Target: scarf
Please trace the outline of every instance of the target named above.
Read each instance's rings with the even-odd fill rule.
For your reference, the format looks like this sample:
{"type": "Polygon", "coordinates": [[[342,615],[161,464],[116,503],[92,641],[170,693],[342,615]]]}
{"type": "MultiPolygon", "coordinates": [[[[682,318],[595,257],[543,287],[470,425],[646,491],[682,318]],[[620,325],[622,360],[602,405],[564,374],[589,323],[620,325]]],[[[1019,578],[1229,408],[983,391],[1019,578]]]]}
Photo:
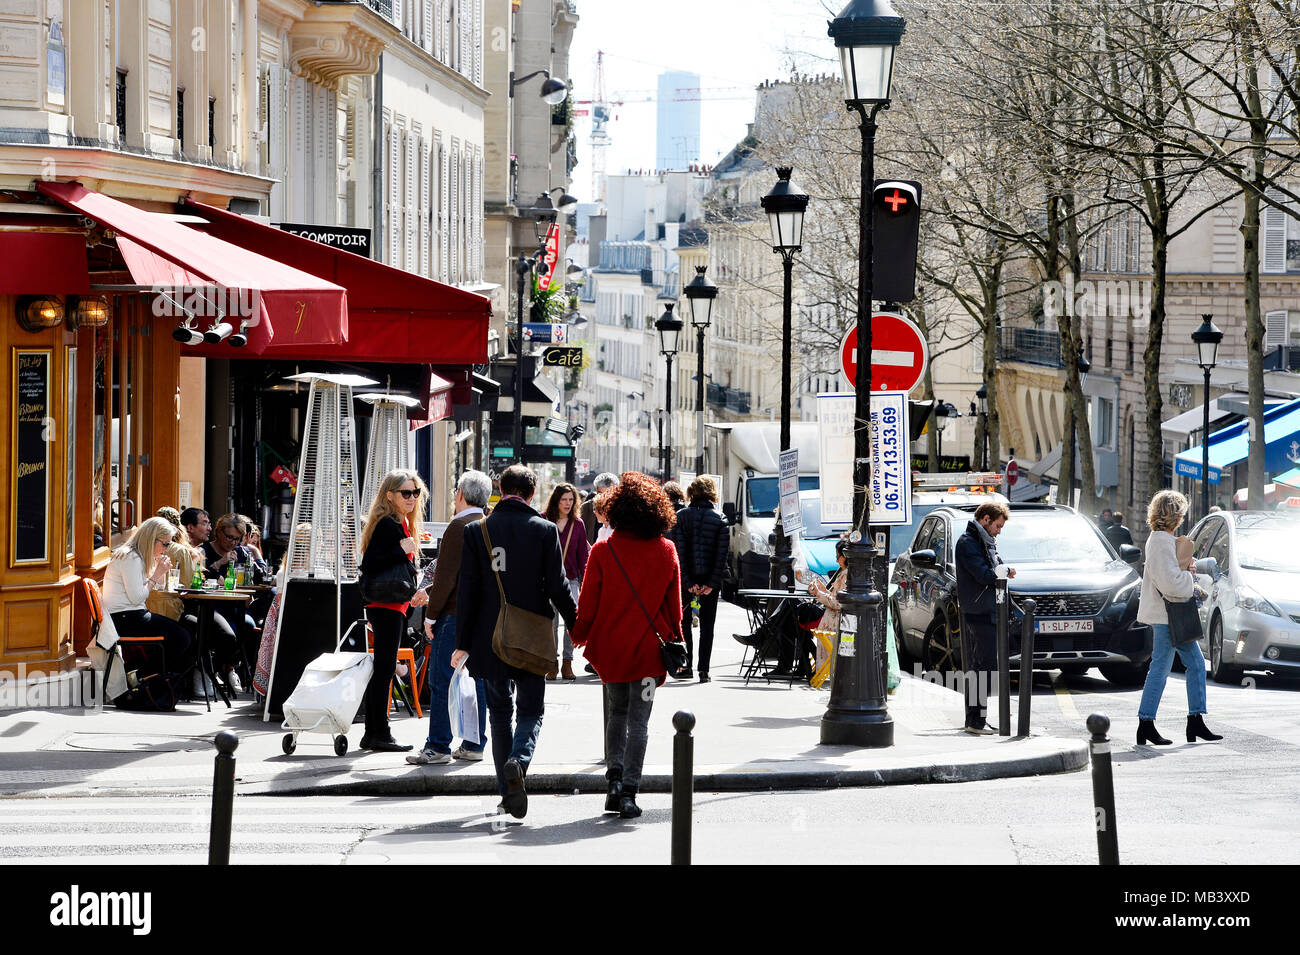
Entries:
{"type": "Polygon", "coordinates": [[[990,563],[991,567],[995,568],[1002,563],[998,554],[994,537],[988,533],[984,526],[975,520],[974,524],[980,536],[990,563]]]}

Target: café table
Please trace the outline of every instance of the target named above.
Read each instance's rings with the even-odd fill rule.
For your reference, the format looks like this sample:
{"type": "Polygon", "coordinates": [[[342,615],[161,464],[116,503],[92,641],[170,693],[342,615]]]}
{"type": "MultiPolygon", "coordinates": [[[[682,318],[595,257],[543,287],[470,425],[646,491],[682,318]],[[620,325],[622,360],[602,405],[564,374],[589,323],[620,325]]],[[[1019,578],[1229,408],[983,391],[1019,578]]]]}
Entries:
{"type": "MultiPolygon", "coordinates": [[[[201,590],[185,589],[178,592],[185,601],[194,601],[198,610],[198,638],[199,650],[196,663],[210,679],[221,698],[230,709],[231,703],[223,680],[219,680],[215,670],[209,638],[214,616],[218,607],[224,604],[246,604],[252,600],[251,587],[240,590],[206,589],[201,590]]],[[[210,712],[210,701],[205,684],[204,690],[205,704],[210,712]]]]}
{"type": "MultiPolygon", "coordinates": [[[[808,598],[807,592],[762,588],[737,590],[737,595],[748,615],[751,627],[751,634],[757,634],[767,628],[779,628],[779,616],[789,602],[797,603],[808,598]]],[[[757,675],[770,683],[772,678],[767,674],[776,667],[763,657],[761,645],[747,644],[755,656],[741,669],[746,685],[757,675]]],[[[798,636],[778,631],[779,638],[786,643],[798,636]]],[[[787,676],[777,676],[776,679],[786,679],[791,686],[798,677],[793,672],[787,676]]]]}

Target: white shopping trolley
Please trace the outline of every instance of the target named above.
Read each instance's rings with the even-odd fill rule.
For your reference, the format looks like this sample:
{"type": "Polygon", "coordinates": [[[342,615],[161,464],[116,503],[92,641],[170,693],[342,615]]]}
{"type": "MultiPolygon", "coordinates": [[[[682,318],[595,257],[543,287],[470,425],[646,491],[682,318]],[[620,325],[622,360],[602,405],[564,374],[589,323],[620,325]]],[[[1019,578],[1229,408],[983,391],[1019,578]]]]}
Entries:
{"type": "Polygon", "coordinates": [[[347,734],[362,701],[373,670],[373,658],[369,652],[339,652],[354,627],[367,625],[364,620],[356,620],[339,641],[334,652],[322,654],[308,664],[294,690],[283,703],[284,720],[281,728],[290,731],[282,738],[282,749],[287,756],[295,751],[299,734],[313,732],[334,735],[334,752],[342,757],[348,750],[347,734]]]}

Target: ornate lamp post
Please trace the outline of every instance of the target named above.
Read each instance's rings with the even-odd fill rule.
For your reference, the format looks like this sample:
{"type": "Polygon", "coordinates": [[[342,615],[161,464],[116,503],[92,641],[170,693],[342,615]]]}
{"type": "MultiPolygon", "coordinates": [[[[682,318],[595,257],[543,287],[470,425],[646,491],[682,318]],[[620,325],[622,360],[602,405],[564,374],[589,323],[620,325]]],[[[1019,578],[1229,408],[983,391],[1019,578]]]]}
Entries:
{"type": "Polygon", "coordinates": [[[663,481],[670,480],[668,463],[672,453],[672,403],[673,359],[679,348],[680,335],[684,324],[674,316],[672,302],[665,305],[665,312],[654,324],[660,338],[661,352],[666,360],[666,393],[664,414],[668,416],[667,441],[665,445],[663,418],[660,419],[659,438],[659,459],[662,467],[663,481]]]}
{"type": "MultiPolygon", "coordinates": [[[[773,250],[782,256],[784,277],[783,291],[782,376],[780,414],[780,447],[783,452],[791,447],[791,354],[793,349],[792,332],[792,271],[794,256],[801,248],[804,215],[810,198],[791,183],[792,167],[778,167],[778,183],[760,201],[768,217],[771,230],[773,250]]],[[[773,589],[793,590],[794,580],[791,540],[785,532],[778,508],[770,582],[773,589]]]]}
{"type": "MultiPolygon", "coordinates": [[[[528,280],[536,263],[544,252],[538,252],[533,257],[521,253],[515,265],[517,289],[516,365],[514,379],[514,425],[512,442],[516,462],[524,464],[524,429],[523,420],[524,364],[524,299],[528,280]]],[[[544,242],[549,226],[556,220],[557,212],[548,194],[541,194],[531,212],[535,220],[535,234],[540,245],[544,242]]]]}
{"type": "Polygon", "coordinates": [[[905,22],[885,0],[852,0],[828,27],[841,56],[846,106],[860,116],[863,147],[860,174],[859,242],[857,309],[858,352],[854,462],[854,513],[858,518],[847,550],[848,588],[837,596],[851,624],[857,620],[851,653],[842,633],[829,706],[821,721],[821,743],[881,747],[893,745],[894,727],[886,705],[886,665],[881,614],[883,596],[874,589],[872,568],[877,555],[870,532],[869,494],[871,446],[869,436],[872,344],[871,329],[873,240],[871,206],[874,175],[874,142],[877,113],[888,106],[895,50],[905,31],[905,22]]]}
{"type": "Polygon", "coordinates": [[[704,350],[705,333],[710,325],[712,308],[719,289],[705,278],[707,266],[696,266],[696,277],[684,288],[683,293],[687,299],[690,310],[691,322],[697,333],[697,434],[698,452],[696,462],[696,473],[698,477],[705,471],[704,452],[704,415],[705,395],[704,350]]]}
{"type": "Polygon", "coordinates": [[[1210,383],[1211,373],[1217,363],[1217,352],[1224,333],[1212,322],[1213,314],[1203,314],[1203,323],[1191,336],[1198,350],[1198,362],[1204,373],[1203,422],[1202,445],[1202,506],[1201,513],[1202,517],[1209,513],[1209,436],[1210,414],[1210,383]]]}

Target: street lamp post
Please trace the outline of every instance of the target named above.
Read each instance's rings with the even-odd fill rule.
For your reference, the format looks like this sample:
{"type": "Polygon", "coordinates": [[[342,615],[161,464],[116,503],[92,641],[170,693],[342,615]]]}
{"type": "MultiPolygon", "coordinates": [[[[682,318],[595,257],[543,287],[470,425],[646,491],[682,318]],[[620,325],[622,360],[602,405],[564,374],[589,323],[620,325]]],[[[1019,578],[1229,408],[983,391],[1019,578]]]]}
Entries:
{"type": "Polygon", "coordinates": [[[674,316],[672,302],[665,305],[665,312],[657,321],[655,326],[660,338],[661,352],[666,360],[666,390],[664,414],[668,416],[667,441],[665,445],[663,419],[660,420],[659,460],[661,465],[664,483],[670,480],[668,461],[672,454],[672,367],[673,359],[678,350],[683,323],[674,316]]]}
{"type": "Polygon", "coordinates": [[[704,369],[704,350],[705,334],[711,322],[711,310],[719,289],[705,278],[707,266],[696,266],[696,277],[682,290],[689,303],[692,325],[697,331],[697,436],[698,452],[696,462],[696,476],[705,474],[704,433],[705,378],[704,369]]]}
{"type": "Polygon", "coordinates": [[[989,467],[988,460],[988,411],[987,388],[982,384],[976,392],[978,407],[978,413],[980,417],[981,445],[979,457],[980,463],[979,470],[985,470],[989,467]]]}
{"type": "MultiPolygon", "coordinates": [[[[791,448],[791,354],[793,349],[792,310],[792,272],[794,256],[801,248],[804,215],[810,198],[791,183],[792,167],[778,167],[778,183],[760,202],[769,219],[773,250],[781,255],[784,275],[783,293],[782,374],[780,412],[780,447],[783,452],[791,448]]],[[[770,580],[771,588],[794,591],[792,545],[778,508],[775,530],[775,545],[770,580]]]]}
{"type": "Polygon", "coordinates": [[[871,331],[873,241],[871,199],[874,182],[874,143],[877,113],[888,106],[895,48],[905,32],[905,22],[885,0],[852,0],[828,27],[840,54],[847,107],[860,115],[863,146],[860,173],[859,242],[857,309],[858,360],[857,365],[854,456],[854,512],[858,521],[846,552],[848,571],[847,589],[837,596],[845,615],[857,621],[851,653],[846,651],[847,631],[841,634],[830,702],[821,722],[821,743],[881,747],[893,745],[894,725],[886,706],[886,661],[881,614],[883,596],[874,589],[873,574],[876,552],[870,529],[870,409],[872,342],[871,331]]]}
{"type": "MultiPolygon", "coordinates": [[[[524,298],[528,279],[531,275],[536,262],[544,253],[544,247],[534,257],[521,253],[515,265],[517,280],[516,364],[514,379],[514,404],[513,453],[517,463],[524,464],[524,431],[523,416],[524,370],[524,298]]],[[[550,224],[556,220],[557,212],[548,194],[541,194],[531,212],[535,220],[535,235],[540,246],[544,243],[550,224]]]]}
{"type": "Polygon", "coordinates": [[[1210,383],[1211,373],[1217,362],[1217,352],[1224,333],[1212,322],[1213,314],[1203,314],[1203,323],[1191,336],[1198,350],[1198,362],[1204,373],[1202,450],[1202,471],[1201,475],[1202,491],[1202,517],[1209,513],[1209,436],[1210,414],[1210,383]]]}

